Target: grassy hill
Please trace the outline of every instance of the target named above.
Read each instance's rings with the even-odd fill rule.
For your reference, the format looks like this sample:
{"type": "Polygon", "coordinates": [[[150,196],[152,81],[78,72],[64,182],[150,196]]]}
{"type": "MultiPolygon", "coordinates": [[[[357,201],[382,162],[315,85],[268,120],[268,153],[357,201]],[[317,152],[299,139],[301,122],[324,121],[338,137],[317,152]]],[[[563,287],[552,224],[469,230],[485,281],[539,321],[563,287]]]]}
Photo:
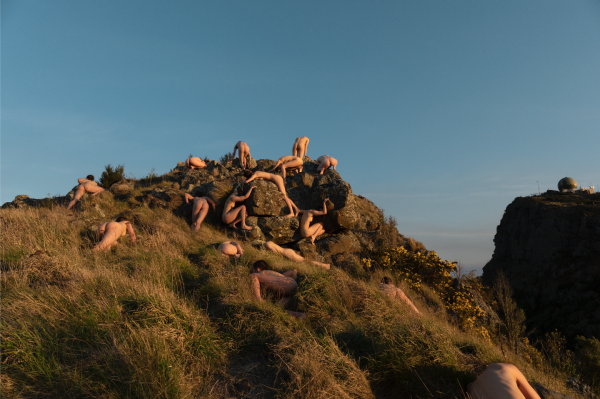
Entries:
{"type": "MultiPolygon", "coordinates": [[[[51,203],[39,208],[2,209],[1,219],[2,239],[2,396],[12,398],[50,397],[223,398],[465,398],[464,389],[490,362],[508,362],[517,365],[531,381],[537,381],[554,390],[576,395],[564,385],[566,375],[548,365],[514,353],[492,340],[459,328],[446,311],[441,299],[427,286],[414,292],[402,280],[397,282],[423,313],[419,317],[402,303],[389,299],[376,288],[384,272],[378,269],[360,273],[336,267],[327,272],[308,263],[296,263],[243,243],[244,257],[228,261],[215,250],[218,244],[229,239],[224,228],[205,223],[199,232],[191,232],[188,221],[165,209],[151,209],[129,201],[120,201],[108,192],[83,202],[74,213],[51,203]],[[308,313],[307,320],[296,320],[271,301],[259,302],[252,297],[249,274],[252,263],[264,258],[277,272],[297,268],[299,288],[290,309],[308,313]],[[92,227],[121,215],[129,217],[139,238],[135,246],[125,237],[111,250],[101,254],[91,250],[96,239],[92,227]]],[[[155,186],[136,187],[139,195],[155,186]]]]}

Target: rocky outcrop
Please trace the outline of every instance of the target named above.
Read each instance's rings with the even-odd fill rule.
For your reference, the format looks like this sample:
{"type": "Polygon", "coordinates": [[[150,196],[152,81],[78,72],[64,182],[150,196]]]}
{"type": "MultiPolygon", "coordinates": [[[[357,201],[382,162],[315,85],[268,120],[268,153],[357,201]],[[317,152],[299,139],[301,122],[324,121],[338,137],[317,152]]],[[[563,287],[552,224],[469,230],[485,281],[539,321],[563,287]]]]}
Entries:
{"type": "Polygon", "coordinates": [[[600,195],[594,194],[549,191],[543,195],[517,198],[507,207],[496,233],[494,254],[491,260],[483,269],[483,279],[488,284],[492,284],[498,272],[503,271],[512,286],[516,300],[526,312],[530,329],[537,326],[537,333],[552,331],[557,328],[569,337],[579,335],[600,337],[600,292],[597,287],[600,282],[600,195]]]}

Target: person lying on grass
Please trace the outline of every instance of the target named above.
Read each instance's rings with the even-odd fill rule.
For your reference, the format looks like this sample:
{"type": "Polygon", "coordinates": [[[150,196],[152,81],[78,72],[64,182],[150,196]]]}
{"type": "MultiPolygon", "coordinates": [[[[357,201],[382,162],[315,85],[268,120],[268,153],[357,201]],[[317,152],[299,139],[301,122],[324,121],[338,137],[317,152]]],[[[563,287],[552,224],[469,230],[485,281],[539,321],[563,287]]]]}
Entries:
{"type": "Polygon", "coordinates": [[[73,200],[67,205],[67,210],[71,209],[82,197],[86,193],[90,193],[93,197],[97,195],[104,191],[104,188],[98,186],[94,179],[94,175],[88,175],[85,179],[83,178],[78,179],[79,186],[77,188],[73,200]]]}
{"type": "Polygon", "coordinates": [[[186,192],[184,196],[186,204],[188,204],[189,200],[193,200],[192,218],[192,222],[191,227],[194,231],[198,231],[200,228],[202,223],[206,216],[209,209],[209,202],[212,207],[215,212],[215,203],[208,197],[204,197],[200,194],[196,196],[192,196],[186,192]]]}
{"type": "Polygon", "coordinates": [[[244,252],[242,248],[237,242],[233,241],[228,241],[221,243],[218,248],[222,255],[228,258],[233,257],[237,257],[237,258],[241,257],[244,253],[244,252]]]}
{"type": "Polygon", "coordinates": [[[531,386],[520,370],[515,366],[511,364],[501,363],[493,363],[473,382],[467,386],[467,391],[469,399],[540,399],[539,395],[531,386]]]}
{"type": "MultiPolygon", "coordinates": [[[[297,276],[297,270],[295,269],[280,273],[270,270],[268,264],[263,260],[259,260],[254,263],[250,276],[253,292],[256,298],[261,302],[263,301],[261,294],[260,284],[262,283],[265,290],[279,298],[277,302],[280,306],[284,307],[288,304],[298,287],[296,280],[297,276]]],[[[303,313],[286,310],[287,313],[295,317],[303,319],[307,316],[303,313]]]]}
{"type": "Polygon", "coordinates": [[[411,300],[406,296],[404,292],[393,284],[391,278],[387,277],[383,277],[381,283],[377,285],[379,289],[387,295],[391,297],[391,298],[395,298],[403,301],[409,305],[417,314],[420,314],[419,310],[415,307],[411,300]]]}
{"type": "Polygon", "coordinates": [[[278,245],[270,241],[263,244],[263,248],[272,252],[280,254],[289,259],[296,262],[303,262],[307,261],[318,266],[328,270],[329,270],[331,265],[311,260],[308,260],[298,254],[294,250],[287,248],[283,248],[278,245]]]}
{"type": "Polygon", "coordinates": [[[133,245],[136,241],[136,237],[130,222],[124,217],[118,217],[115,222],[107,222],[98,226],[97,233],[101,241],[92,250],[101,251],[108,249],[116,243],[119,238],[129,233],[130,239],[133,245]]]}

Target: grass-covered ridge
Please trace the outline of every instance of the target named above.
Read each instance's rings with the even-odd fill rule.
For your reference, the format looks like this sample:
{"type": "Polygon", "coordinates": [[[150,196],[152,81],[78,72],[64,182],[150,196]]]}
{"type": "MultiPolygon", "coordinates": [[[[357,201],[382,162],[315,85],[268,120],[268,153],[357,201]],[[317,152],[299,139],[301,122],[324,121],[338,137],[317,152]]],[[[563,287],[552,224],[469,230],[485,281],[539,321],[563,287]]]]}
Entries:
{"type": "Polygon", "coordinates": [[[83,202],[80,210],[69,214],[63,207],[2,209],[1,225],[2,233],[2,394],[6,397],[105,397],[176,398],[215,397],[342,398],[347,397],[464,398],[463,388],[489,363],[502,361],[516,364],[530,380],[540,382],[554,390],[566,392],[563,375],[549,372],[477,335],[462,331],[450,321],[433,289],[426,295],[411,291],[409,285],[398,282],[423,314],[415,315],[406,305],[385,296],[375,287],[385,272],[378,270],[355,277],[339,267],[326,272],[308,263],[296,263],[244,244],[244,257],[229,261],[216,252],[216,245],[228,239],[222,228],[205,223],[198,233],[192,232],[185,220],[164,209],[151,209],[114,198],[110,192],[83,202]],[[304,322],[291,317],[270,300],[260,303],[253,298],[249,277],[251,263],[264,258],[276,271],[299,269],[298,288],[290,309],[309,314],[304,322]],[[139,237],[134,247],[126,239],[106,254],[91,251],[95,239],[89,228],[122,215],[129,217],[139,237]]]}

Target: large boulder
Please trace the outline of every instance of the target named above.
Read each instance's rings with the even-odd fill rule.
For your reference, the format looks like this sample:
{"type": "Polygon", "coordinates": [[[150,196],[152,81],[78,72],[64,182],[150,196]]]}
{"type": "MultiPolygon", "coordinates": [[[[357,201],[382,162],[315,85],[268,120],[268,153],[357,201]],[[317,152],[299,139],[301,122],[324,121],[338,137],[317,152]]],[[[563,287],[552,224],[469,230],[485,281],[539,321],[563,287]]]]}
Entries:
{"type": "Polygon", "coordinates": [[[301,239],[299,228],[299,222],[297,218],[281,216],[274,217],[263,217],[257,218],[257,225],[259,226],[267,241],[272,241],[279,245],[295,242],[301,239]]]}
{"type": "Polygon", "coordinates": [[[284,195],[280,192],[275,184],[269,181],[260,180],[256,180],[249,183],[244,183],[240,185],[240,195],[247,192],[252,186],[256,187],[251,193],[249,198],[244,202],[249,216],[283,216],[283,209],[286,205],[285,199],[284,195]]]}
{"type": "Polygon", "coordinates": [[[142,197],[142,202],[151,208],[161,208],[173,210],[180,208],[183,203],[183,197],[178,191],[171,188],[166,188],[157,187],[152,190],[146,193],[142,197]]]}
{"type": "MultiPolygon", "coordinates": [[[[231,166],[234,168],[244,169],[243,168],[240,160],[239,157],[231,161],[231,166]]],[[[257,167],[257,161],[253,158],[252,157],[249,164],[247,161],[246,168],[249,169],[253,169],[257,167]]]]}
{"type": "Polygon", "coordinates": [[[317,249],[324,257],[327,263],[333,263],[340,265],[352,262],[358,261],[361,250],[361,246],[359,240],[353,235],[337,235],[321,239],[316,242],[317,249]]]}

